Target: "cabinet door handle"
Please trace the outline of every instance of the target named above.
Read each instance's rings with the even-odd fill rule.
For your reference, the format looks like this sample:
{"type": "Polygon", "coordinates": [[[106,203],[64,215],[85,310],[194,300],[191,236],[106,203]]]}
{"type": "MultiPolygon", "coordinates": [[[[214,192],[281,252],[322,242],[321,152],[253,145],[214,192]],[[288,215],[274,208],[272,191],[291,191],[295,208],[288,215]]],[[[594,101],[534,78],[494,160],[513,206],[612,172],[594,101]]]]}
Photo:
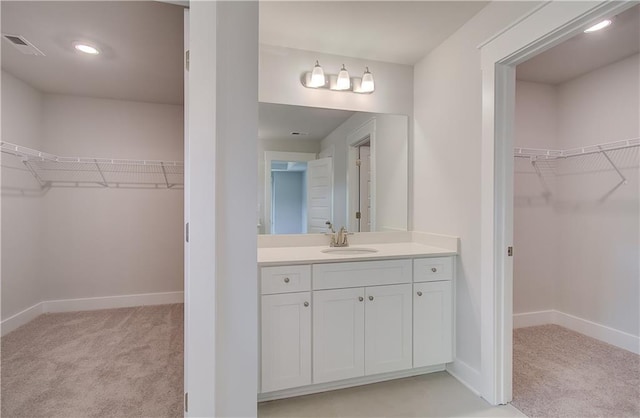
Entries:
{"type": "Polygon", "coordinates": [[[374,296],[369,296],[369,300],[372,301],[374,300],[374,296]]]}
{"type": "Polygon", "coordinates": [[[422,296],[424,294],[420,291],[418,291],[417,294],[418,296],[422,296]]]}
{"type": "Polygon", "coordinates": [[[291,280],[287,277],[285,277],[284,280],[285,283],[289,283],[290,281],[291,280]]]}
{"type": "Polygon", "coordinates": [[[361,295],[358,299],[361,303],[364,299],[361,295]]]}
{"type": "Polygon", "coordinates": [[[437,268],[433,267],[432,269],[431,267],[431,271],[434,273],[437,272],[437,268]]]}
{"type": "Polygon", "coordinates": [[[303,303],[304,307],[308,307],[309,306],[309,302],[306,301],[303,303]]]}

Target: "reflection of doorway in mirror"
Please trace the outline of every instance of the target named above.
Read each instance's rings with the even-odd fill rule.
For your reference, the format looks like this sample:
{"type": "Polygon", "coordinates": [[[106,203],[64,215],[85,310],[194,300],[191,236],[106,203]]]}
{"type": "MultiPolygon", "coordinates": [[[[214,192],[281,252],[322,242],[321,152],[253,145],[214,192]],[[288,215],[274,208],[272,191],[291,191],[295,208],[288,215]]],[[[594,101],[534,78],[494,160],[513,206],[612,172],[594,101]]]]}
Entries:
{"type": "Polygon", "coordinates": [[[371,196],[370,145],[369,139],[357,146],[358,156],[357,164],[358,172],[358,184],[359,188],[358,195],[359,199],[358,204],[358,210],[356,215],[358,230],[357,232],[371,232],[371,196]]]}
{"type": "Polygon", "coordinates": [[[348,229],[353,232],[376,232],[376,143],[376,119],[372,118],[353,131],[347,136],[348,152],[347,177],[347,211],[348,229]]]}
{"type": "Polygon", "coordinates": [[[272,197],[271,212],[271,234],[299,234],[307,232],[307,181],[306,177],[307,171],[307,163],[298,161],[271,161],[271,193],[272,197]]]}

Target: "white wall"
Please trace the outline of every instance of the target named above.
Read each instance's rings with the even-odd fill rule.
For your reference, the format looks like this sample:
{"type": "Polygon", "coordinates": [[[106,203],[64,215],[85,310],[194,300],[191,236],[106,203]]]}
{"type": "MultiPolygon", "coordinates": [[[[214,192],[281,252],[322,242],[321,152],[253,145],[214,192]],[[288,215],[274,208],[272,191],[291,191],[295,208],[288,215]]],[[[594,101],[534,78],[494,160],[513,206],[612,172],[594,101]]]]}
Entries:
{"type": "Polygon", "coordinates": [[[259,100],[263,102],[358,111],[412,115],[413,88],[412,66],[395,64],[327,54],[268,45],[260,45],[259,60],[260,69],[259,100]],[[343,63],[354,77],[361,76],[367,65],[374,76],[376,91],[371,94],[357,94],[305,88],[300,81],[303,74],[312,70],[316,60],[320,62],[326,74],[337,74],[343,63]]]}
{"type": "MultiPolygon", "coordinates": [[[[542,176],[542,181],[528,158],[515,158],[514,193],[514,254],[513,305],[514,313],[533,312],[555,309],[556,302],[557,282],[563,278],[559,270],[560,252],[558,221],[554,207],[557,191],[555,178],[550,171],[551,166],[543,161],[537,163],[542,176]]],[[[554,86],[523,81],[517,81],[516,86],[515,134],[514,143],[515,147],[546,149],[558,149],[558,106],[557,91],[554,86]]]]}
{"type": "MultiPolygon", "coordinates": [[[[40,251],[42,244],[41,224],[42,206],[42,194],[38,183],[18,158],[3,153],[1,157],[2,163],[2,289],[2,311],[1,316],[3,320],[41,301],[43,295],[40,273],[40,251]]],[[[8,73],[2,70],[2,140],[36,149],[41,148],[43,141],[42,131],[43,97],[41,93],[8,73]]]]}
{"type": "Polygon", "coordinates": [[[414,67],[414,118],[413,229],[461,237],[461,249],[457,264],[456,303],[456,369],[470,385],[480,388],[480,285],[481,281],[480,260],[480,223],[481,207],[480,196],[482,89],[480,54],[478,45],[532,9],[538,2],[492,2],[414,67]]]}
{"type": "MultiPolygon", "coordinates": [[[[255,162],[257,158],[258,116],[258,1],[238,2],[217,2],[218,14],[217,18],[216,91],[216,116],[217,122],[215,142],[216,146],[216,212],[215,216],[217,246],[215,256],[216,267],[215,276],[217,305],[216,316],[215,379],[215,416],[253,417],[257,415],[258,363],[258,307],[257,236],[254,222],[258,193],[256,163],[240,164],[241,160],[255,162]]],[[[203,329],[213,324],[202,323],[203,329]]],[[[211,395],[204,401],[213,402],[211,395]]],[[[195,411],[194,416],[203,416],[195,411]]],[[[212,109],[202,109],[211,113],[212,109]]]]}
{"type": "Polygon", "coordinates": [[[322,140],[321,145],[322,150],[334,147],[333,157],[334,177],[334,209],[333,224],[337,227],[347,225],[347,179],[349,147],[347,140],[349,135],[374,117],[376,119],[375,159],[376,193],[376,230],[406,230],[408,211],[407,207],[408,197],[408,160],[409,156],[408,147],[408,118],[403,115],[376,114],[359,112],[352,116],[322,140]]]}
{"type": "MultiPolygon", "coordinates": [[[[182,241],[183,191],[179,189],[52,188],[44,197],[43,263],[42,267],[46,300],[161,292],[183,291],[183,258],[182,241]]],[[[46,94],[44,102],[44,146],[48,152],[69,156],[183,161],[183,106],[142,103],[46,94]]]]}
{"type": "MultiPolygon", "coordinates": [[[[183,261],[182,238],[183,190],[55,187],[31,197],[12,197],[7,189],[15,175],[3,176],[3,298],[3,318],[43,300],[52,300],[179,291],[183,289],[183,261]]],[[[183,160],[183,108],[179,106],[41,94],[3,72],[3,139],[63,156],[134,159],[183,160]]],[[[37,184],[29,173],[19,172],[22,184],[36,188],[37,184]]],[[[3,162],[12,159],[3,155],[3,162]]]]}
{"type": "MultiPolygon", "coordinates": [[[[640,292],[640,236],[640,187],[638,181],[640,161],[638,148],[610,153],[612,160],[617,163],[628,180],[628,184],[619,188],[603,201],[599,200],[621,181],[602,156],[586,157],[565,162],[561,170],[568,175],[559,177],[558,187],[561,199],[558,203],[560,245],[563,250],[560,265],[561,282],[558,298],[558,310],[636,336],[640,335],[640,313],[638,299],[640,292]]],[[[635,55],[558,86],[559,122],[559,146],[566,149],[580,146],[640,137],[640,99],[639,56],[635,55]]]]}

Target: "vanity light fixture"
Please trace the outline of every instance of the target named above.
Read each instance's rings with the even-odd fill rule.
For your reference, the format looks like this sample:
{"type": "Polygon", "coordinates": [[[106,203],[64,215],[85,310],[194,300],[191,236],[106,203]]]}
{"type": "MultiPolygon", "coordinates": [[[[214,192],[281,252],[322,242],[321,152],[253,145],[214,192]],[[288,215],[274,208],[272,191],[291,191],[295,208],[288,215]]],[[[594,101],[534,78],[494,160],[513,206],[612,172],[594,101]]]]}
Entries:
{"type": "Polygon", "coordinates": [[[600,22],[590,27],[583,32],[585,33],[589,33],[601,30],[611,25],[612,24],[612,20],[607,19],[600,22]]]}
{"type": "Polygon", "coordinates": [[[90,55],[97,55],[101,52],[94,46],[90,45],[86,43],[79,42],[75,42],[77,43],[74,43],[74,47],[77,51],[90,55]]]}
{"type": "Polygon", "coordinates": [[[337,75],[333,74],[325,75],[324,71],[317,61],[312,71],[304,73],[301,81],[304,87],[316,89],[326,89],[336,91],[348,91],[361,94],[369,94],[374,92],[375,88],[373,77],[367,66],[362,78],[356,77],[351,78],[344,64],[337,75]]]}

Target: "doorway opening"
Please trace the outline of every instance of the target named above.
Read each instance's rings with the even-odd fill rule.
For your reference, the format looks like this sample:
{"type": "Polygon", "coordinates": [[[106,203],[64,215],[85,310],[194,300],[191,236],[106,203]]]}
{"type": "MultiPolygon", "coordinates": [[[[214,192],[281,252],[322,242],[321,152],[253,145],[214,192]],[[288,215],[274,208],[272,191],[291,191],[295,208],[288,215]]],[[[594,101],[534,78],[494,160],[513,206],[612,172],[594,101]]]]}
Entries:
{"type": "Polygon", "coordinates": [[[271,218],[271,234],[302,234],[307,233],[307,162],[303,161],[274,161],[271,162],[271,191],[272,197],[271,218]]]}
{"type": "Polygon", "coordinates": [[[573,4],[568,7],[552,2],[543,4],[518,23],[481,46],[483,81],[483,95],[482,198],[482,305],[481,309],[482,371],[482,396],[492,404],[503,404],[512,401],[513,299],[513,254],[517,254],[518,249],[513,250],[513,186],[514,154],[515,66],[568,39],[601,21],[634,6],[631,2],[612,3],[608,2],[573,4]]]}

